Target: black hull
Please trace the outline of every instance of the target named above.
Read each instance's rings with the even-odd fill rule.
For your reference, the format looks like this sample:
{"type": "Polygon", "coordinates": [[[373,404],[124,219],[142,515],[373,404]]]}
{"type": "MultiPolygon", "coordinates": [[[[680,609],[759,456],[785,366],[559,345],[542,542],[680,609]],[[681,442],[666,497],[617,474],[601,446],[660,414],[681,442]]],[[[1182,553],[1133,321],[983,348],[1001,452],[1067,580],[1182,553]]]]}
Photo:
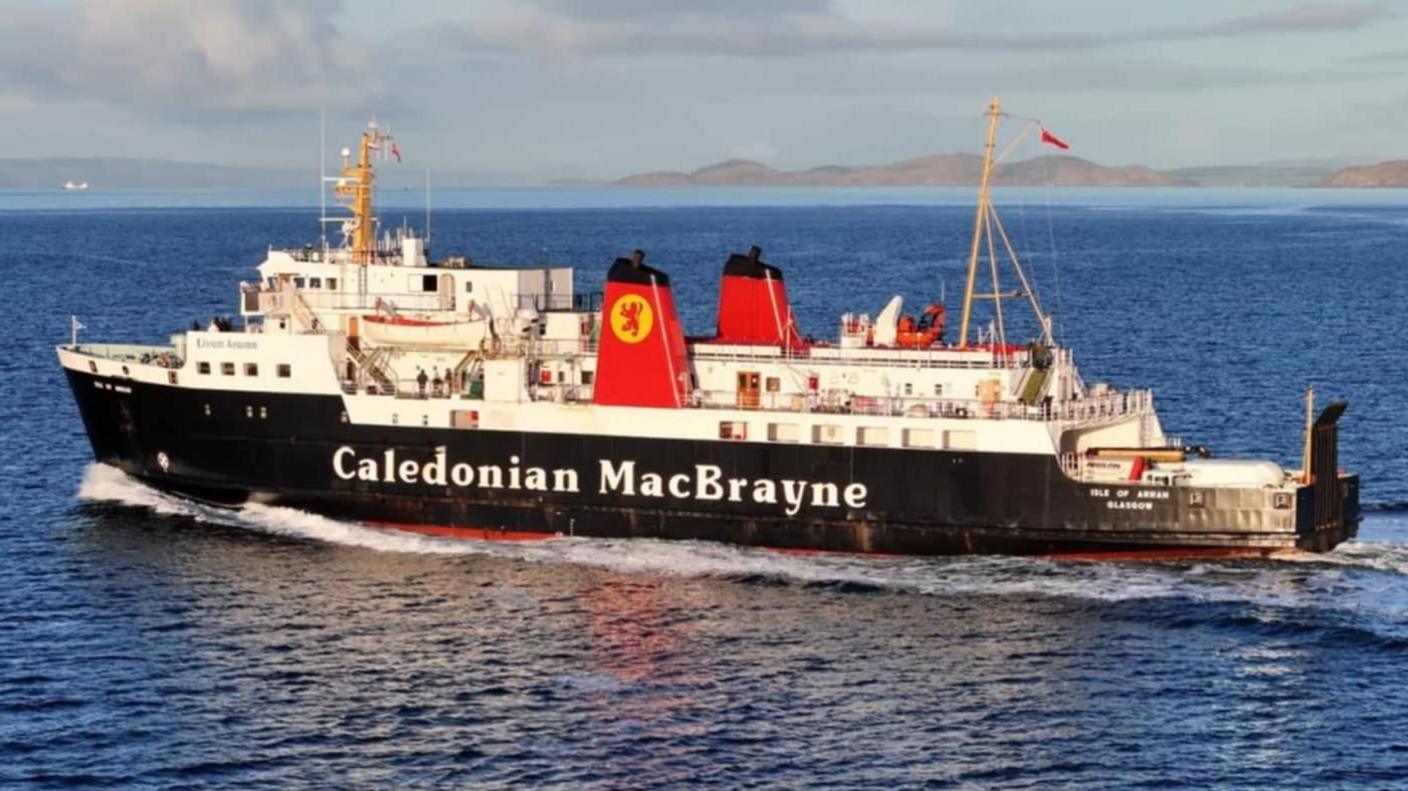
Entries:
{"type": "Polygon", "coordinates": [[[1303,486],[1290,508],[1273,509],[1264,491],[1173,488],[1154,493],[1076,482],[1064,474],[1051,456],[665,439],[346,424],[338,396],[230,392],[149,385],[69,370],[68,375],[96,457],[158,488],[209,502],[234,505],[249,501],[291,507],[341,519],[479,538],[515,538],[560,535],[708,540],[792,550],[907,554],[1253,554],[1295,549],[1323,551],[1354,535],[1359,519],[1357,477],[1341,477],[1339,518],[1316,525],[1314,489],[1303,486]],[[602,459],[669,476],[691,474],[699,464],[718,468],[724,477],[818,482],[866,487],[862,507],[808,502],[789,517],[787,503],[647,496],[601,485],[602,459]],[[431,463],[437,458],[500,466],[506,478],[498,488],[387,480],[384,468],[373,481],[346,475],[363,458],[381,463],[389,450],[397,462],[431,463]],[[579,470],[578,485],[557,491],[510,486],[508,468],[534,468],[579,470]],[[342,466],[333,463],[335,454],[345,448],[342,466]],[[1201,506],[1189,500],[1201,491],[1201,506]]]}

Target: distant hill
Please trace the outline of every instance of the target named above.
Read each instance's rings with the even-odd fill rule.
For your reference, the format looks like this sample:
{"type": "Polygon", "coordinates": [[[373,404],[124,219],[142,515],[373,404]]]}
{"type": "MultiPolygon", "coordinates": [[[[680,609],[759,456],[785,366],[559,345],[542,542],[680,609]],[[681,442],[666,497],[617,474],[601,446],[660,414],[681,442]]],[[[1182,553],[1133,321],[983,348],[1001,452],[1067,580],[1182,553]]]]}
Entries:
{"type": "Polygon", "coordinates": [[[1303,187],[1316,186],[1336,168],[1322,165],[1306,164],[1275,165],[1263,164],[1243,166],[1208,166],[1179,168],[1162,171],[1167,175],[1181,182],[1196,186],[1219,187],[1303,187]]]}
{"type": "Polygon", "coordinates": [[[1408,187],[1408,160],[1391,160],[1372,165],[1343,168],[1327,176],[1320,182],[1320,186],[1350,188],[1399,188],[1408,187]]]}
{"type": "MultiPolygon", "coordinates": [[[[628,176],[612,183],[622,186],[967,186],[976,185],[981,176],[982,158],[972,154],[937,154],[881,165],[859,166],[831,165],[796,171],[781,171],[755,161],[729,160],[689,172],[661,171],[628,176]]],[[[1178,180],[1152,169],[1140,166],[1109,167],[1073,156],[1058,155],[1036,157],[999,166],[992,178],[997,185],[1111,186],[1175,186],[1178,180]]]]}

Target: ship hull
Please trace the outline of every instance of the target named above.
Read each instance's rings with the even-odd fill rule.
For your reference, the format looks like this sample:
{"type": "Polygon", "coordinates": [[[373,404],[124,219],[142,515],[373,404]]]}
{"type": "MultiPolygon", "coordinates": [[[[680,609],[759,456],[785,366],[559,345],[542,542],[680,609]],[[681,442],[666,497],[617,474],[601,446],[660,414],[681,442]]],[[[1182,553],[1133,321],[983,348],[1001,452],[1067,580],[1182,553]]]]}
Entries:
{"type": "Polygon", "coordinates": [[[1301,487],[1292,502],[1277,502],[1260,489],[1125,486],[1074,481],[1047,455],[633,437],[348,424],[341,397],[333,395],[250,393],[161,386],[67,369],[67,373],[96,458],[165,491],[224,505],[260,502],[381,526],[476,539],[582,536],[707,540],[791,550],[927,555],[983,553],[1100,556],[1263,554],[1292,550],[1324,551],[1354,535],[1359,521],[1357,477],[1339,477],[1332,518],[1316,507],[1317,487],[1301,487]]]}

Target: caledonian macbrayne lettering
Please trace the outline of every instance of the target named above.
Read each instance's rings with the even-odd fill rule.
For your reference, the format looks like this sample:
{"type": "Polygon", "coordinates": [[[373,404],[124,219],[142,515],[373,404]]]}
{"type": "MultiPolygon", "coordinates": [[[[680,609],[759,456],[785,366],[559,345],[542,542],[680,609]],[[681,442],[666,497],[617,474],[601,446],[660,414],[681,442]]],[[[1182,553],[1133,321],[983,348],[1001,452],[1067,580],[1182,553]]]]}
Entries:
{"type": "MultiPolygon", "coordinates": [[[[865,509],[868,493],[865,483],[816,482],[807,480],[727,477],[719,465],[694,464],[688,472],[665,473],[640,469],[635,461],[600,459],[596,469],[596,485],[588,490],[599,494],[681,500],[743,502],[776,506],[789,516],[796,516],[804,507],[865,509]]],[[[437,447],[431,460],[399,456],[394,448],[363,456],[350,446],[339,447],[330,459],[334,473],[342,480],[357,480],[371,483],[571,493],[583,492],[579,470],[572,468],[548,468],[524,465],[518,455],[510,456],[507,464],[479,463],[449,460],[445,446],[437,447]]]]}

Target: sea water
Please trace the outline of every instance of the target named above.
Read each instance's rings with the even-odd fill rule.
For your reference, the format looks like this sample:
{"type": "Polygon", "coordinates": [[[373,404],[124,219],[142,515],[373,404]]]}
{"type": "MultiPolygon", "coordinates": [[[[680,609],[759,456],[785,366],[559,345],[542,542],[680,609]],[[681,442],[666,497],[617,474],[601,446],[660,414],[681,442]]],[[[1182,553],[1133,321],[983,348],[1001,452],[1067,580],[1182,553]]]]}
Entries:
{"type": "MultiPolygon", "coordinates": [[[[1366,520],[1359,538],[1326,555],[1281,560],[1111,564],[1004,558],[802,557],[708,543],[570,539],[524,544],[460,542],[394,533],[280,508],[209,509],[150,490],[111,468],[95,465],[51,346],[67,340],[69,314],[81,317],[85,340],[160,342],[192,321],[235,312],[238,280],[250,280],[268,245],[297,246],[316,237],[315,197],[292,193],[0,193],[6,351],[0,358],[0,558],[0,782],[52,785],[363,786],[513,784],[570,788],[675,785],[1054,787],[1396,787],[1408,777],[1408,430],[1404,424],[1408,339],[1408,193],[1299,190],[1008,190],[998,195],[1007,229],[1088,381],[1153,388],[1166,431],[1227,456],[1258,456],[1298,465],[1304,387],[1352,402],[1341,428],[1341,464],[1362,473],[1366,520]]],[[[579,292],[597,289],[611,259],[638,247],[673,279],[687,331],[709,332],[723,259],[756,243],[785,272],[803,332],[830,338],[843,310],[876,312],[897,292],[915,306],[943,295],[956,308],[972,219],[965,191],[919,190],[480,190],[437,193],[433,249],[486,262],[573,264],[579,292]]],[[[423,225],[418,196],[390,193],[381,214],[387,225],[423,225]]],[[[1031,335],[1030,321],[1011,318],[1008,335],[1031,335]]]]}

